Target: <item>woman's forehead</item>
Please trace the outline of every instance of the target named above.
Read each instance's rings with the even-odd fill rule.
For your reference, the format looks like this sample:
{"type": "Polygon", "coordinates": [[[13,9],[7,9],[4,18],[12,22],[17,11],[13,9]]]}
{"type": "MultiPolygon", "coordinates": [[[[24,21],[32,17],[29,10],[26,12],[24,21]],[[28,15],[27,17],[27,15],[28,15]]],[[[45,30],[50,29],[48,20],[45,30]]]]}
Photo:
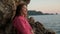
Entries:
{"type": "Polygon", "coordinates": [[[27,8],[26,4],[25,6],[24,4],[23,8],[27,8]]]}

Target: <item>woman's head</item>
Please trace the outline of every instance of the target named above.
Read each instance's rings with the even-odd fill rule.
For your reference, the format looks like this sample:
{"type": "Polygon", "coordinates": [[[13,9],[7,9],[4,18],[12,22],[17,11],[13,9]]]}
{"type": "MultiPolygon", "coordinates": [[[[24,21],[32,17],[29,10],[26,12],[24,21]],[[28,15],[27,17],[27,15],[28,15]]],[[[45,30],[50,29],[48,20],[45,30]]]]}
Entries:
{"type": "Polygon", "coordinates": [[[27,5],[24,3],[20,4],[17,6],[16,13],[16,17],[18,15],[22,15],[22,14],[26,16],[27,14],[27,5]]]}

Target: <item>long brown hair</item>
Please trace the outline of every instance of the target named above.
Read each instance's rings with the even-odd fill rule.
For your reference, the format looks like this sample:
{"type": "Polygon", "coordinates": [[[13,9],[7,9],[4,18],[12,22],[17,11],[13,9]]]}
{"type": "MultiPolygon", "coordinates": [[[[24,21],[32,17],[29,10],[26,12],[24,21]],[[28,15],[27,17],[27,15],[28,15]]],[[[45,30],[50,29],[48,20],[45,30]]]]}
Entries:
{"type": "Polygon", "coordinates": [[[26,3],[22,3],[18,5],[16,11],[16,15],[15,16],[21,15],[21,13],[20,13],[22,9],[22,8],[25,4],[27,7],[27,4],[26,3]]]}

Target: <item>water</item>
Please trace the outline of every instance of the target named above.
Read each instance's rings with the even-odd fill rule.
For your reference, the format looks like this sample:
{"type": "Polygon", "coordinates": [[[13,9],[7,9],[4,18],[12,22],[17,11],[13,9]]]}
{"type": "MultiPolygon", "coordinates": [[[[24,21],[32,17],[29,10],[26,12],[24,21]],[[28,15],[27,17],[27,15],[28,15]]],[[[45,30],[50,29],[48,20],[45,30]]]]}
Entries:
{"type": "Polygon", "coordinates": [[[46,28],[54,30],[56,33],[56,34],[60,34],[60,15],[38,15],[36,16],[31,16],[29,17],[34,17],[35,21],[38,21],[42,23],[46,28]]]}

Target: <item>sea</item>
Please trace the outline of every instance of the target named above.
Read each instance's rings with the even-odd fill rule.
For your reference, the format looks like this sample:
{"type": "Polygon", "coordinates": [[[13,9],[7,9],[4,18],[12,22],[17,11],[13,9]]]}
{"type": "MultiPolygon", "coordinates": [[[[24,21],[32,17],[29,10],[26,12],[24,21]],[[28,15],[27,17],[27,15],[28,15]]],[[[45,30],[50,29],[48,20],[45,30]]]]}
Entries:
{"type": "Polygon", "coordinates": [[[33,15],[28,17],[32,17],[36,20],[34,21],[38,21],[43,24],[45,28],[53,30],[55,32],[57,33],[55,34],[60,34],[60,15],[33,15]]]}

